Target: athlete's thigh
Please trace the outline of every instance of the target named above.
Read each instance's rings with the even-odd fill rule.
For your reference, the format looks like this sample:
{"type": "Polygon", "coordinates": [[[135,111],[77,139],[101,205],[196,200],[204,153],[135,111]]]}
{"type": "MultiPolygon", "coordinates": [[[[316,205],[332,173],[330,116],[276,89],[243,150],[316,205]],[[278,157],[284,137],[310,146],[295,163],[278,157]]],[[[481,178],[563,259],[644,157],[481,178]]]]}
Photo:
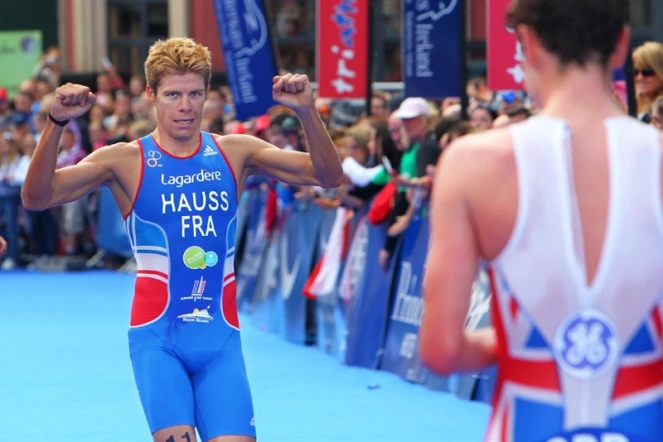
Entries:
{"type": "Polygon", "coordinates": [[[215,441],[234,442],[255,440],[256,435],[253,405],[242,352],[239,332],[234,332],[216,358],[209,363],[196,373],[192,378],[194,393],[196,426],[201,438],[201,442],[215,441]]]}
{"type": "MultiPolygon", "coordinates": [[[[179,426],[191,426],[195,424],[193,392],[190,378],[180,359],[176,355],[163,345],[161,339],[148,329],[131,329],[129,335],[131,359],[136,385],[151,434],[167,428],[179,426]]],[[[186,439],[176,439],[176,442],[186,441],[186,439]]]]}
{"type": "Polygon", "coordinates": [[[176,426],[157,431],[153,435],[153,442],[197,442],[195,430],[193,426],[189,425],[183,425],[181,426],[176,426]]]}

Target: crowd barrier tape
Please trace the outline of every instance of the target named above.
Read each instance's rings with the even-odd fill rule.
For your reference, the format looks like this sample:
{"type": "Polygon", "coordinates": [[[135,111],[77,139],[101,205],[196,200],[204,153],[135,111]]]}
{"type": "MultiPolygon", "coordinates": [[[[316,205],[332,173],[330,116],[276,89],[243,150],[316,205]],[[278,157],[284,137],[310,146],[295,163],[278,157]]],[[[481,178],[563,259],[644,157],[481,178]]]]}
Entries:
{"type": "MultiPolygon", "coordinates": [[[[275,228],[268,230],[266,224],[266,203],[269,191],[263,187],[257,186],[243,192],[238,214],[237,243],[242,250],[236,258],[238,307],[259,329],[277,334],[287,341],[302,345],[306,342],[310,314],[315,317],[316,346],[343,364],[391,372],[410,382],[419,383],[433,390],[448,391],[460,398],[490,403],[497,373],[494,367],[475,374],[451,376],[447,378],[436,376],[423,367],[418,354],[418,335],[423,310],[422,287],[430,235],[427,207],[420,210],[400,238],[388,269],[383,269],[379,263],[379,254],[385,243],[387,226],[373,225],[367,220],[367,210],[358,211],[351,220],[346,254],[340,262],[332,292],[316,297],[313,308],[302,292],[311,272],[329,246],[329,239],[337,214],[337,209],[323,209],[313,202],[293,201],[280,209],[275,228]]],[[[108,189],[101,189],[99,196],[98,247],[106,251],[130,257],[131,249],[122,218],[108,189]]],[[[486,270],[481,268],[474,284],[465,325],[468,330],[490,326],[491,292],[486,270]]]]}

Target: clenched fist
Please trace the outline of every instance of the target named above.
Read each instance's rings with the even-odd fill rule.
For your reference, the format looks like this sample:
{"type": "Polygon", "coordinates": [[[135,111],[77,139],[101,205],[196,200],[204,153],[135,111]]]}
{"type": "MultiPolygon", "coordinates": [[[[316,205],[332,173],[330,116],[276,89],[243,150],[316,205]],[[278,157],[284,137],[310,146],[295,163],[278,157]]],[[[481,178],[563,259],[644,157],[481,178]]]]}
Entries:
{"type": "Polygon", "coordinates": [[[314,105],[313,92],[308,77],[305,75],[289,73],[283,76],[276,76],[273,80],[273,98],[281,104],[296,110],[312,108],[314,105]]]}
{"type": "Polygon", "coordinates": [[[92,93],[88,87],[76,84],[68,83],[55,89],[55,99],[52,106],[51,113],[52,117],[59,121],[69,120],[80,116],[84,114],[92,107],[96,100],[96,96],[92,93]]]}

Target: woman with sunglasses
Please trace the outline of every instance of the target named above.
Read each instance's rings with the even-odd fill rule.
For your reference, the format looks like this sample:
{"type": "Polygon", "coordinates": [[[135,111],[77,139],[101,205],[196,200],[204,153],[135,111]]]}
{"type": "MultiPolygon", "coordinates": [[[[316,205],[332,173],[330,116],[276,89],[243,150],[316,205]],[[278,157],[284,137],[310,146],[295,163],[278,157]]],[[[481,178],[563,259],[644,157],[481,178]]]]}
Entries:
{"type": "Polygon", "coordinates": [[[634,73],[635,87],[638,109],[638,117],[643,120],[649,122],[649,112],[653,103],[660,97],[663,97],[663,44],[656,42],[647,42],[636,49],[633,53],[634,73]]]}

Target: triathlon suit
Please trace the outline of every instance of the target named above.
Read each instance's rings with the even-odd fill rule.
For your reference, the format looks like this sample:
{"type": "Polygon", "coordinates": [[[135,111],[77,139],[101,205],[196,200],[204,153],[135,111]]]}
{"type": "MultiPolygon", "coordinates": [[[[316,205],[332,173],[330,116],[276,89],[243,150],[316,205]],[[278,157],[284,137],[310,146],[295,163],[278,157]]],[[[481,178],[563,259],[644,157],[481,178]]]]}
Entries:
{"type": "Polygon", "coordinates": [[[131,359],[139,395],[151,432],[178,425],[195,425],[203,441],[223,435],[241,435],[256,436],[251,395],[243,359],[235,297],[236,291],[234,269],[235,238],[237,218],[237,185],[233,170],[211,134],[201,132],[199,149],[187,158],[174,157],[160,147],[150,135],[139,140],[142,157],[142,174],[134,206],[124,222],[137,263],[137,275],[128,335],[131,359]]]}
{"type": "Polygon", "coordinates": [[[661,157],[659,136],[653,128],[626,117],[607,119],[605,125],[610,175],[609,211],[603,249],[596,275],[590,285],[586,283],[582,230],[575,191],[571,158],[570,131],[565,122],[551,117],[538,116],[511,127],[518,173],[519,207],[513,234],[501,255],[490,264],[494,324],[498,341],[498,373],[492,417],[485,440],[492,442],[644,442],[663,441],[663,336],[661,295],[663,287],[663,213],[661,207],[661,157]]]}

